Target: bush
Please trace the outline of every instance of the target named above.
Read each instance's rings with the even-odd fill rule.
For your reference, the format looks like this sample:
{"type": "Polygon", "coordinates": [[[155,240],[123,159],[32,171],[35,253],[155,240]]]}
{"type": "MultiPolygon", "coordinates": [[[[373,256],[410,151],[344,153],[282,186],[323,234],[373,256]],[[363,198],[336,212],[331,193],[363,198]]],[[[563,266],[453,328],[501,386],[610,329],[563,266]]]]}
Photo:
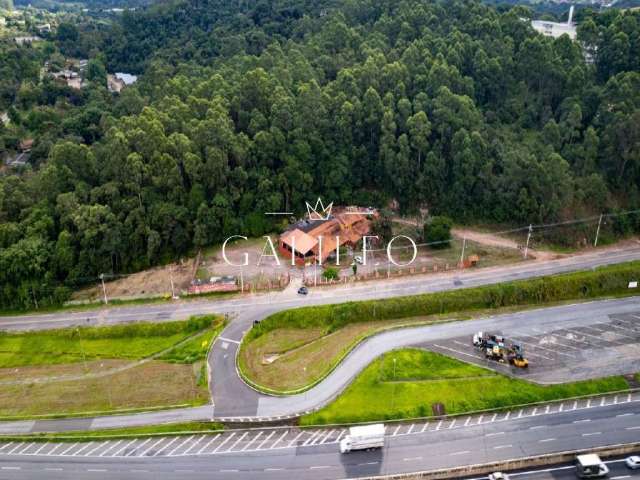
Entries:
{"type": "Polygon", "coordinates": [[[447,248],[450,246],[452,221],[450,218],[443,216],[433,216],[424,226],[424,239],[426,243],[440,242],[432,245],[432,248],[447,248]]]}
{"type": "Polygon", "coordinates": [[[602,267],[593,271],[579,272],[458,290],[387,299],[345,303],[334,305],[324,305],[286,310],[273,314],[251,329],[246,338],[249,341],[277,328],[297,328],[322,327],[332,331],[351,323],[375,320],[385,320],[469,310],[544,303],[558,301],[589,298],[628,292],[628,281],[637,280],[640,276],[640,262],[633,262],[624,264],[602,267]]]}
{"type": "Polygon", "coordinates": [[[339,274],[337,269],[332,267],[327,267],[329,268],[325,268],[322,274],[323,278],[326,280],[336,280],[339,278],[339,274]]]}

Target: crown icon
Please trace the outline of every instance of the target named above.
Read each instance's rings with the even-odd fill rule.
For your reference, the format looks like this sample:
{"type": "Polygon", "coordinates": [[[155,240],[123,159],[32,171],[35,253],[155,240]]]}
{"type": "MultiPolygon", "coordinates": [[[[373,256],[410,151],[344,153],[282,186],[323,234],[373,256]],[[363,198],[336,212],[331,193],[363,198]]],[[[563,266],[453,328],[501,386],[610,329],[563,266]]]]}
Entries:
{"type": "Polygon", "coordinates": [[[306,204],[309,220],[328,220],[331,215],[332,205],[333,207],[333,201],[325,207],[320,197],[318,197],[315,206],[310,206],[309,202],[305,202],[306,204]]]}

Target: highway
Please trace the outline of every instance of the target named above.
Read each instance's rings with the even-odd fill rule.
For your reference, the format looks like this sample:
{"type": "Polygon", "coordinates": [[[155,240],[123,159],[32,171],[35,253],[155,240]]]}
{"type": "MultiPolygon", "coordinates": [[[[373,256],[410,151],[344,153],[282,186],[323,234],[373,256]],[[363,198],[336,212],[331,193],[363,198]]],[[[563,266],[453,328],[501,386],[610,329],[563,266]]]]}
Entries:
{"type": "MultiPolygon", "coordinates": [[[[137,457],[124,450],[117,458],[100,457],[96,454],[64,456],[56,455],[0,455],[0,478],[8,480],[34,478],[61,479],[144,479],[279,479],[287,477],[298,479],[326,479],[349,478],[438,469],[533,456],[562,451],[640,441],[640,401],[573,410],[566,410],[549,415],[513,417],[500,422],[482,421],[472,426],[412,432],[404,435],[392,435],[388,426],[385,448],[377,451],[340,454],[336,443],[315,445],[307,442],[299,442],[288,448],[249,452],[220,453],[207,455],[179,455],[168,457],[145,456],[137,457]]],[[[635,475],[623,466],[615,464],[615,475],[635,475]]],[[[555,473],[550,477],[544,471],[533,478],[557,478],[555,473]]],[[[565,476],[569,468],[562,468],[556,472],[565,476]]]]}

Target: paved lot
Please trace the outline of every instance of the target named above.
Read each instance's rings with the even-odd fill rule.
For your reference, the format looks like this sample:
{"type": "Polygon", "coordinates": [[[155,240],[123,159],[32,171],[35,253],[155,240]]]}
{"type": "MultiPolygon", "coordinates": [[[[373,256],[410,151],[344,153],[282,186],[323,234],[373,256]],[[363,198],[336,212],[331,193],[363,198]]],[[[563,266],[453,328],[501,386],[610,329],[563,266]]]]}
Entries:
{"type": "Polygon", "coordinates": [[[417,344],[418,346],[511,375],[522,377],[544,383],[577,380],[613,374],[640,372],[640,311],[608,316],[608,320],[569,328],[538,327],[524,325],[511,330],[492,330],[487,333],[503,335],[507,340],[519,343],[524,347],[525,355],[529,362],[529,368],[523,369],[486,359],[482,351],[473,347],[470,335],[460,336],[417,344]]]}
{"type": "MultiPolygon", "coordinates": [[[[99,458],[138,457],[172,457],[210,455],[244,452],[254,452],[272,450],[297,449],[322,445],[333,445],[337,451],[337,444],[348,431],[340,426],[314,429],[282,428],[230,431],[217,434],[198,434],[182,436],[167,436],[138,439],[68,443],[42,442],[0,442],[0,456],[85,457],[99,458]]],[[[581,410],[597,409],[608,406],[640,403],[640,391],[630,393],[614,394],[545,404],[507,411],[469,415],[409,423],[387,423],[387,436],[394,437],[413,435],[443,430],[461,429],[521,419],[581,410]]]]}

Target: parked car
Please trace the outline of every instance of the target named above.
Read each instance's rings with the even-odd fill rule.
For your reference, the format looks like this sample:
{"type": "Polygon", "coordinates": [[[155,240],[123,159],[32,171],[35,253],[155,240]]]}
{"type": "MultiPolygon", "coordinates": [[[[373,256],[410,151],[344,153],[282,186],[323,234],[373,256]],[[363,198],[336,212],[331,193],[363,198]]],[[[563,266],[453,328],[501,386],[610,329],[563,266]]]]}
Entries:
{"type": "Polygon", "coordinates": [[[308,288],[304,286],[299,288],[297,293],[303,295],[307,295],[309,292],[308,288]]]}
{"type": "Polygon", "coordinates": [[[355,256],[354,258],[355,262],[362,265],[364,263],[362,257],[360,256],[355,256]]]}
{"type": "Polygon", "coordinates": [[[636,469],[640,469],[640,456],[630,456],[625,459],[625,463],[627,467],[634,470],[636,469]]]}

